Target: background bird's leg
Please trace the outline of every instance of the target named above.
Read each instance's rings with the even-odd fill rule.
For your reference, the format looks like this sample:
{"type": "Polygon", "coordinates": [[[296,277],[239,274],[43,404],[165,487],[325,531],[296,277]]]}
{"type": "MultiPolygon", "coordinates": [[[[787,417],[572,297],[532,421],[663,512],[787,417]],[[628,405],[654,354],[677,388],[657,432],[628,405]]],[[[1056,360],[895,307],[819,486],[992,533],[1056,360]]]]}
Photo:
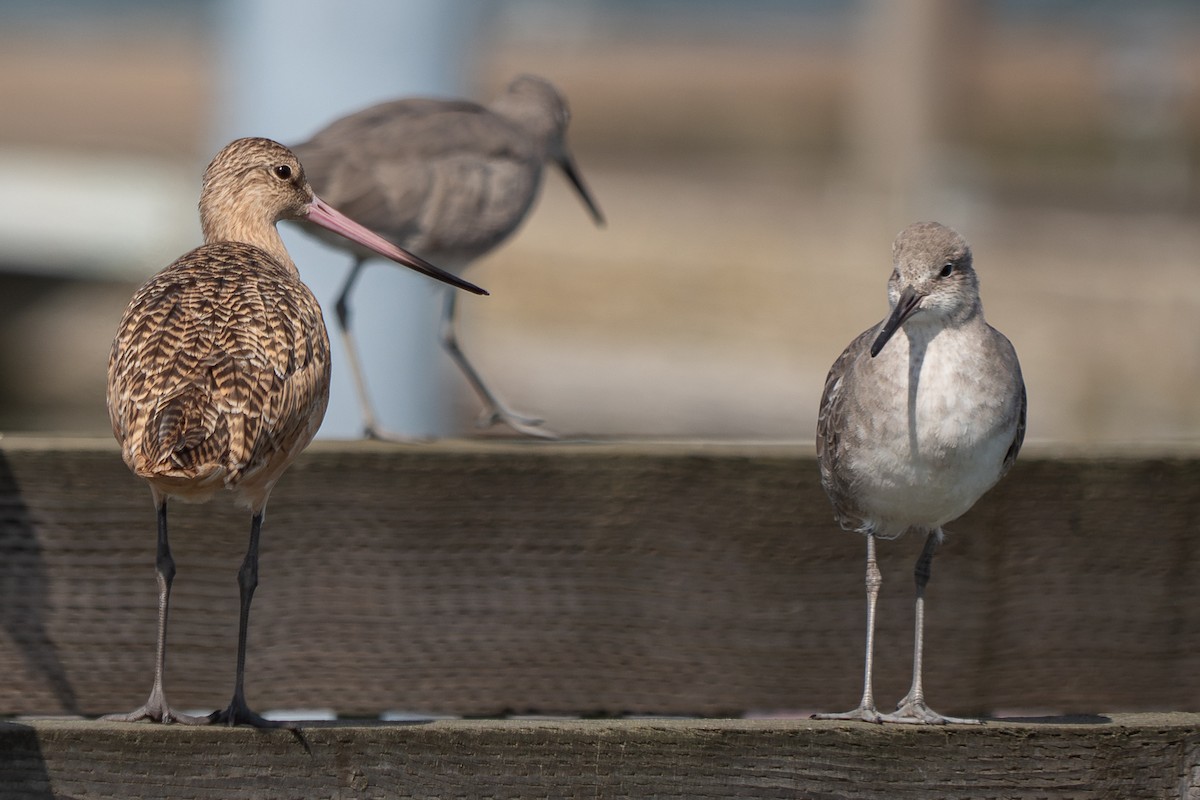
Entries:
{"type": "Polygon", "coordinates": [[[981,724],[980,720],[946,717],[931,710],[926,703],[923,693],[922,677],[923,671],[924,605],[925,589],[931,575],[931,563],[942,537],[941,530],[935,529],[929,533],[914,570],[916,590],[913,678],[909,693],[900,702],[895,713],[884,717],[885,721],[943,724],[949,723],[966,724],[981,724]]]}
{"type": "Polygon", "coordinates": [[[359,399],[364,428],[364,435],[368,438],[385,441],[411,441],[411,439],[384,431],[379,424],[373,408],[357,346],[350,329],[351,314],[348,301],[349,295],[366,261],[364,257],[356,257],[339,294],[335,306],[335,313],[347,359],[359,399]]]}
{"type": "Polygon", "coordinates": [[[443,347],[458,366],[485,405],[476,425],[483,428],[499,423],[503,423],[519,433],[546,439],[557,439],[557,435],[542,426],[543,420],[523,416],[515,413],[503,406],[487,387],[479,375],[467,359],[458,344],[456,330],[456,309],[458,292],[452,288],[446,292],[440,326],[440,336],[443,347]]]}
{"type": "Polygon", "coordinates": [[[176,569],[170,550],[168,537],[166,497],[159,497],[156,492],[157,526],[156,574],[159,591],[156,660],[153,686],[147,702],[140,708],[128,714],[117,714],[105,716],[105,720],[126,721],[149,720],[168,723],[176,721],[187,724],[201,722],[197,718],[175,712],[167,704],[163,687],[166,651],[166,637],[170,592],[176,569]]]}
{"type": "Polygon", "coordinates": [[[248,549],[238,574],[240,597],[239,626],[234,693],[230,705],[223,711],[212,712],[207,721],[231,725],[247,724],[259,727],[291,727],[284,723],[267,720],[251,710],[246,703],[244,693],[244,679],[250,606],[258,581],[258,561],[259,543],[263,514],[262,509],[253,515],[248,549]]]}
{"type": "Polygon", "coordinates": [[[867,598],[867,628],[865,645],[864,676],[863,692],[859,707],[849,712],[812,715],[818,719],[859,719],[872,722],[880,722],[882,717],[876,708],[873,693],[873,659],[877,598],[882,582],[882,576],[876,562],[876,536],[869,532],[866,536],[867,542],[867,560],[865,582],[867,598]]]}

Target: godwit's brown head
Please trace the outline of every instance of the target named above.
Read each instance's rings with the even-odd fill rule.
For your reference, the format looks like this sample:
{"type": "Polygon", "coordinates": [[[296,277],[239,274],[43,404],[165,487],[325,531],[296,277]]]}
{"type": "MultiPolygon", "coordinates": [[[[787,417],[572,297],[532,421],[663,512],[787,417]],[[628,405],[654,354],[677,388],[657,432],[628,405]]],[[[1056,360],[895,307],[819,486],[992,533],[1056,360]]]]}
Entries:
{"type": "Polygon", "coordinates": [[[295,267],[275,227],[280,220],[303,219],[332,231],[402,265],[454,286],[478,294],[488,294],[485,290],[440,269],[386,240],[343,215],[316,196],[308,183],[299,160],[287,147],[266,138],[243,138],[231,142],[216,155],[205,171],[199,204],[202,228],[206,242],[234,241],[253,245],[265,251],[282,265],[294,271],[295,267]]]}
{"type": "Polygon", "coordinates": [[[521,75],[513,80],[502,95],[495,99],[489,106],[492,111],[514,122],[536,139],[548,160],[557,164],[582,198],[597,225],[604,226],[604,215],[585,183],[566,142],[566,133],[570,120],[570,110],[565,98],[550,81],[531,75],[521,75]]]}

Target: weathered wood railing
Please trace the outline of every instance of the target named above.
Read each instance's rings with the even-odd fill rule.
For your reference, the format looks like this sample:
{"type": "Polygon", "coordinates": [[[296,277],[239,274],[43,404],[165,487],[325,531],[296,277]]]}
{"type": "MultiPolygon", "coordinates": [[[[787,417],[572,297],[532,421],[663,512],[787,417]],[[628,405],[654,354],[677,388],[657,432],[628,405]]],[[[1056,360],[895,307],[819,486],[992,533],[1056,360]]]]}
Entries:
{"type": "MultiPolygon", "coordinates": [[[[863,617],[862,540],[836,530],[808,447],[800,446],[679,443],[513,444],[487,441],[414,446],[319,443],[301,458],[275,491],[264,531],[261,578],[251,624],[247,694],[257,708],[326,708],[353,718],[400,710],[465,715],[513,713],[734,715],[850,707],[860,691],[863,617]]],[[[956,524],[936,561],[929,593],[926,682],[932,705],[949,713],[1103,714],[1126,711],[1200,711],[1200,453],[1065,455],[1031,446],[1011,474],[956,524]]],[[[0,440],[0,714],[96,713],[133,708],[149,689],[154,635],[153,516],[148,493],[106,441],[45,440],[9,436],[0,440]]],[[[178,573],[173,601],[167,686],[172,701],[183,708],[216,708],[231,688],[237,597],[235,575],[249,529],[247,515],[223,502],[170,509],[178,573]]],[[[669,734],[708,742],[759,741],[774,754],[892,735],[867,726],[776,723],[609,724],[561,728],[574,745],[669,734]]],[[[920,542],[913,536],[880,546],[883,574],[876,691],[884,704],[907,689],[911,655],[912,567],[920,542]]],[[[115,748],[124,740],[205,743],[210,733],[138,728],[127,734],[93,722],[10,724],[0,740],[62,742],[91,731],[115,748]]],[[[505,722],[492,734],[453,723],[362,734],[375,748],[426,737],[481,737],[495,746],[560,729],[505,722]]],[[[1178,721],[1165,736],[1182,771],[1200,746],[1178,721]]],[[[312,730],[313,741],[354,735],[337,726],[312,730]]],[[[1032,733],[988,726],[1010,745],[1032,733]]],[[[943,733],[905,733],[897,742],[931,742],[943,733]]]]}

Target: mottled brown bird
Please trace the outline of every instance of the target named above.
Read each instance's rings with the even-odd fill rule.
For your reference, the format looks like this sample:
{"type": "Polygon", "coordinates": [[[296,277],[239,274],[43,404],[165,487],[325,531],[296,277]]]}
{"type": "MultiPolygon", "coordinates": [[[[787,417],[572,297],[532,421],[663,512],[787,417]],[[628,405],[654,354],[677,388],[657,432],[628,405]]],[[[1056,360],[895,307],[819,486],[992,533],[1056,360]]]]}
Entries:
{"type": "MultiPolygon", "coordinates": [[[[466,101],[413,98],[382,103],[339,119],[293,149],[306,165],[313,187],[347,215],[407,249],[418,252],[457,273],[510,236],[526,218],[540,190],[544,164],[554,162],[574,186],[597,224],[604,225],[604,217],[579,173],[565,141],[570,111],[561,93],[546,80],[529,75],[517,77],[502,94],[486,106],[466,101]]],[[[509,411],[491,391],[460,348],[455,330],[457,292],[446,292],[439,335],[443,346],[485,405],[477,423],[482,428],[501,423],[530,437],[557,438],[539,420],[509,411]]],[[[398,438],[382,431],[375,415],[350,328],[349,295],[370,253],[338,239],[329,243],[351,252],[355,259],[334,307],[361,403],[366,436],[383,439],[398,438]]],[[[322,231],[308,226],[310,232],[327,239],[322,231]]]]}
{"type": "Polygon", "coordinates": [[[218,153],[205,172],[199,206],[205,242],[154,276],[135,293],[119,325],[110,355],[107,400],[113,429],[127,467],[149,484],[158,519],[156,568],[159,587],[158,640],[154,682],[148,701],[134,712],[109,718],[131,721],[273,725],[246,706],[243,686],[249,607],[257,582],[259,537],[268,497],[277,480],[318,431],[327,405],[330,379],[329,343],[319,304],[301,279],[274,226],[282,219],[303,219],[331,230],[399,263],[460,288],[486,295],[484,291],[398,248],[340,214],[313,194],[299,160],[286,147],[265,138],[237,139],[218,153]],[[172,710],[163,693],[167,615],[175,568],[167,537],[167,498],[199,503],[226,488],[253,514],[249,546],[238,576],[240,591],[239,634],[234,693],[229,707],[206,717],[191,717],[172,710]]]}

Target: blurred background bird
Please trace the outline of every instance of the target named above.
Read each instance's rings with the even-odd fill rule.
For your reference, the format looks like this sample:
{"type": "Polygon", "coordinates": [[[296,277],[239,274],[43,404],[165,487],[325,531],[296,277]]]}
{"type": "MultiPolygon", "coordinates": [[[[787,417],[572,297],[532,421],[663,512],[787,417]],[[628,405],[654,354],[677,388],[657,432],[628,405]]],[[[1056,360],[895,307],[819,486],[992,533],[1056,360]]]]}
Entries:
{"type": "MultiPolygon", "coordinates": [[[[486,106],[462,100],[411,98],[382,103],[338,119],[294,149],[305,165],[314,190],[361,224],[457,273],[508,238],[524,221],[539,194],[544,164],[555,163],[578,192],[596,224],[604,226],[604,216],[578,170],[565,139],[570,116],[566,100],[550,82],[524,74],[511,82],[503,93],[486,106]]],[[[512,411],[496,396],[460,348],[456,330],[457,292],[445,292],[440,329],[440,342],[485,406],[476,423],[481,429],[502,423],[518,433],[541,438],[557,438],[539,419],[512,411]]],[[[365,436],[380,439],[399,439],[380,428],[351,329],[351,293],[370,252],[308,224],[306,230],[351,253],[355,259],[337,298],[335,312],[361,404],[365,436]]]]}

